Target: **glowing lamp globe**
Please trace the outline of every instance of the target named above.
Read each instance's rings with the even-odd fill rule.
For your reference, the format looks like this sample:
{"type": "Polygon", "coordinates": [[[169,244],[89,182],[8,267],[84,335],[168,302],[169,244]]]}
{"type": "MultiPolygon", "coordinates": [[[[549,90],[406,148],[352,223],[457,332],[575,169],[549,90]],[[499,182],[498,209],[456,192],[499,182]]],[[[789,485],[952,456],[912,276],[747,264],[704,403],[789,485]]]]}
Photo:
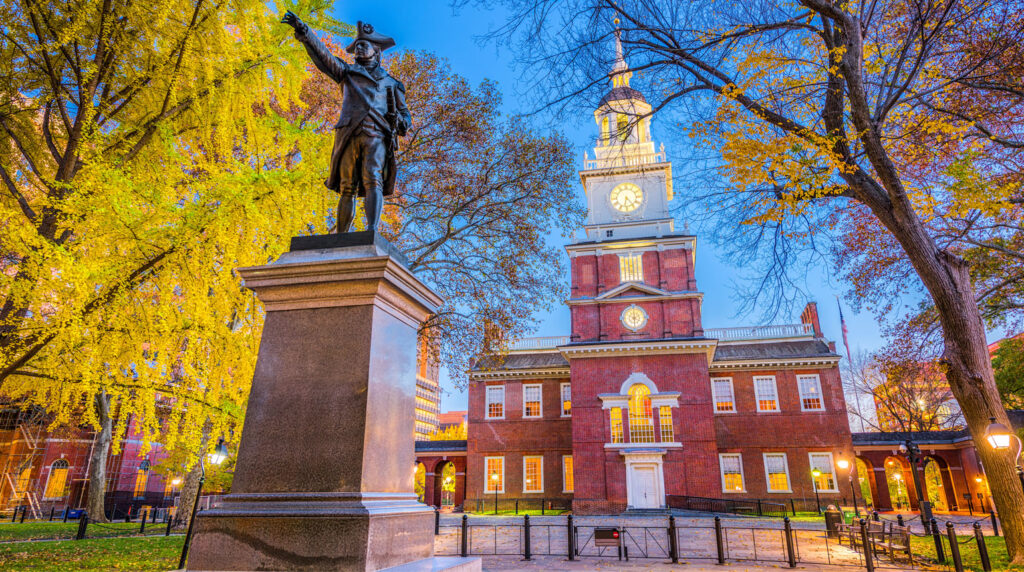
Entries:
{"type": "Polygon", "coordinates": [[[220,465],[226,460],[229,455],[229,453],[223,439],[220,439],[214,450],[209,455],[209,462],[215,465],[220,465]]]}
{"type": "Polygon", "coordinates": [[[995,417],[990,417],[991,422],[986,429],[985,434],[985,438],[992,447],[997,450],[1004,450],[1009,449],[1011,441],[1012,434],[1008,428],[1004,425],[995,421],[995,417]]]}
{"type": "Polygon", "coordinates": [[[845,459],[839,459],[837,462],[838,467],[843,470],[846,470],[850,465],[849,461],[845,459]]]}

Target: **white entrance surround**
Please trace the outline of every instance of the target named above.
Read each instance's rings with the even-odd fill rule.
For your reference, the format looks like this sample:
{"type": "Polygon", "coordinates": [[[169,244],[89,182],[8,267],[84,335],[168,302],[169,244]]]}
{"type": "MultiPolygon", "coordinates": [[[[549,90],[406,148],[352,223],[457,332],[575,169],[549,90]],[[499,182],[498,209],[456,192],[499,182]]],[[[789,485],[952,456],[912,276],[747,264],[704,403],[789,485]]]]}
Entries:
{"type": "Polygon", "coordinates": [[[646,447],[638,449],[623,449],[620,453],[624,458],[626,467],[627,507],[631,509],[666,509],[663,467],[663,460],[666,450],[646,447]]]}

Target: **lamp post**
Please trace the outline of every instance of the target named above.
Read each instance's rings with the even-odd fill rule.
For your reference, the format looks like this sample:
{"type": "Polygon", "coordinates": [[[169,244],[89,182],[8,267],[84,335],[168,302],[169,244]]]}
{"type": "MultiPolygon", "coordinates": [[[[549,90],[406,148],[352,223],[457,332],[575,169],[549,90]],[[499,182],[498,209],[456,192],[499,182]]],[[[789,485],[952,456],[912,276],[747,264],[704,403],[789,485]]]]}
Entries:
{"type": "MultiPolygon", "coordinates": [[[[206,474],[202,456],[199,460],[201,472],[195,499],[192,509],[179,563],[178,569],[184,570],[185,568],[196,515],[206,474]]],[[[229,453],[224,442],[224,438],[220,438],[213,452],[208,455],[210,463],[214,465],[221,465],[227,458],[229,453]]]]}
{"type": "Polygon", "coordinates": [[[990,424],[986,429],[985,434],[985,438],[992,447],[998,451],[1010,450],[1011,440],[1015,440],[1017,444],[1017,450],[1012,459],[1016,466],[1018,475],[1022,488],[1024,488],[1024,470],[1019,461],[1024,445],[1019,437],[1004,425],[995,421],[995,417],[990,417],[990,424]]]}
{"type": "Polygon", "coordinates": [[[902,475],[901,473],[896,473],[893,475],[893,479],[897,484],[897,503],[900,503],[899,498],[902,493],[901,487],[902,475]]]}
{"type": "Polygon", "coordinates": [[[840,456],[837,462],[838,467],[843,470],[848,470],[848,477],[851,489],[852,498],[854,507],[854,514],[858,516],[858,509],[856,495],[856,490],[854,486],[853,471],[850,462],[840,456]]]}
{"type": "Polygon", "coordinates": [[[922,480],[918,470],[918,464],[921,459],[920,448],[908,438],[904,443],[900,445],[900,449],[910,460],[913,479],[919,504],[919,510],[924,528],[926,534],[930,533],[930,523],[933,517],[931,508],[931,504],[924,492],[922,480]]]}
{"type": "Polygon", "coordinates": [[[492,488],[494,492],[495,497],[494,506],[494,514],[497,515],[498,509],[498,482],[499,476],[497,472],[491,473],[492,488]]]}
{"type": "Polygon", "coordinates": [[[821,513],[820,500],[817,485],[817,479],[821,476],[821,472],[817,469],[813,469],[811,473],[812,475],[812,485],[815,493],[816,501],[816,507],[819,514],[821,513]]]}

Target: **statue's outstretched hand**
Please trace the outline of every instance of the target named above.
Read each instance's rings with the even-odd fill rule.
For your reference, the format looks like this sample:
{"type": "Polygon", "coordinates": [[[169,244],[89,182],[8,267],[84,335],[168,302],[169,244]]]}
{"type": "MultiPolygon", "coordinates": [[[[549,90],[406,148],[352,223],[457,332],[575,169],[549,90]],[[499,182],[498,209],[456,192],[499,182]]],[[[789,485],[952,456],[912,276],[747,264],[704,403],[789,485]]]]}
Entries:
{"type": "Polygon", "coordinates": [[[305,24],[291,11],[287,11],[283,17],[282,16],[281,22],[288,25],[292,27],[297,31],[305,28],[305,24]]]}

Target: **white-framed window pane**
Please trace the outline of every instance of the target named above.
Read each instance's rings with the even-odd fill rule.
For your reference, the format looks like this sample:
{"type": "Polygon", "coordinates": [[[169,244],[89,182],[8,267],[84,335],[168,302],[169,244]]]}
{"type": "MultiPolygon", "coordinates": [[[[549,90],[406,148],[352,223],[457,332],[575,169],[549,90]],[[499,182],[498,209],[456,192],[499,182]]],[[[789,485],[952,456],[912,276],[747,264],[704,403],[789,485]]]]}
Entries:
{"type": "Polygon", "coordinates": [[[715,411],[716,413],[732,412],[736,411],[733,387],[733,383],[731,378],[714,378],[712,381],[712,389],[715,411]]]}
{"type": "Polygon", "coordinates": [[[504,457],[485,457],[485,492],[496,493],[504,493],[504,457]]]}
{"type": "Polygon", "coordinates": [[[720,467],[723,486],[723,492],[742,492],[744,488],[742,462],[741,454],[736,453],[734,454],[720,454],[720,467]]]}
{"type": "Polygon", "coordinates": [[[565,455],[563,458],[563,492],[574,492],[573,455],[565,455]]]}
{"type": "Polygon", "coordinates": [[[541,385],[537,384],[523,385],[523,417],[532,418],[541,417],[542,413],[541,400],[542,392],[541,385]]]}
{"type": "Polygon", "coordinates": [[[567,417],[571,416],[572,403],[571,402],[571,383],[561,383],[560,390],[561,407],[562,409],[561,414],[563,417],[567,417]]]}
{"type": "Polygon", "coordinates": [[[69,468],[69,464],[65,459],[60,459],[51,464],[50,471],[44,491],[44,499],[59,499],[65,496],[68,478],[69,468]]]}
{"type": "Polygon", "coordinates": [[[618,407],[610,408],[611,443],[623,443],[623,433],[622,410],[618,407]]]}
{"type": "Polygon", "coordinates": [[[523,456],[523,491],[527,493],[538,493],[543,492],[543,457],[539,456],[523,456]]]}
{"type": "Polygon", "coordinates": [[[767,411],[779,411],[779,407],[776,386],[776,382],[774,376],[758,376],[754,378],[755,395],[757,403],[757,410],[762,412],[767,411]]]}
{"type": "Polygon", "coordinates": [[[797,378],[802,410],[807,411],[824,410],[819,375],[799,375],[797,378]]]}
{"type": "Polygon", "coordinates": [[[629,400],[628,404],[630,439],[632,443],[651,443],[655,442],[653,418],[653,412],[650,397],[650,391],[646,385],[638,383],[631,386],[628,391],[629,395],[629,400]]]}
{"type": "Polygon", "coordinates": [[[491,419],[497,419],[504,418],[504,404],[505,390],[504,386],[486,386],[486,418],[491,419]]]}
{"type": "Polygon", "coordinates": [[[785,453],[764,453],[764,460],[766,475],[767,487],[769,491],[782,492],[789,492],[791,489],[789,480],[787,459],[785,453]]]}
{"type": "Polygon", "coordinates": [[[643,282],[642,253],[634,253],[632,254],[619,254],[620,270],[620,276],[621,282],[643,282]]]}
{"type": "Polygon", "coordinates": [[[674,433],[672,419],[671,406],[659,406],[659,419],[661,442],[674,442],[674,433]]]}
{"type": "Polygon", "coordinates": [[[818,491],[837,491],[835,477],[832,453],[809,453],[811,472],[818,491]],[[813,473],[816,470],[820,473],[816,478],[813,473]]]}

